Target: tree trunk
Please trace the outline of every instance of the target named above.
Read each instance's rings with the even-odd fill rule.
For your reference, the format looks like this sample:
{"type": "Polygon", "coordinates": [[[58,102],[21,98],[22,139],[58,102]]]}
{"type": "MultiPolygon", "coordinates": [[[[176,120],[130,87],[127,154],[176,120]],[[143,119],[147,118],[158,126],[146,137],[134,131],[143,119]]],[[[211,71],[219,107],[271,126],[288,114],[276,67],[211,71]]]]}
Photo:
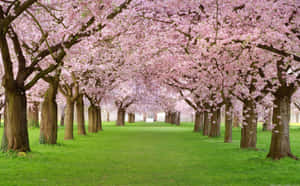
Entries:
{"type": "Polygon", "coordinates": [[[171,112],[168,114],[169,120],[168,118],[169,122],[169,123],[177,125],[180,125],[180,112],[171,112]]]}
{"type": "Polygon", "coordinates": [[[91,133],[97,133],[97,110],[96,106],[92,105],[90,105],[88,109],[88,132],[91,133]]]}
{"type": "Polygon", "coordinates": [[[147,116],[147,114],[145,112],[143,115],[143,121],[146,122],[147,116]]]}
{"type": "Polygon", "coordinates": [[[176,112],[171,112],[170,115],[170,123],[172,124],[176,124],[176,112]]]}
{"type": "Polygon", "coordinates": [[[209,117],[208,112],[204,112],[204,119],[203,132],[203,136],[208,136],[209,134],[209,117]]]}
{"type": "Polygon", "coordinates": [[[299,112],[297,110],[295,114],[296,116],[296,123],[299,123],[299,112]]]}
{"type": "Polygon", "coordinates": [[[165,112],[165,123],[170,123],[170,119],[168,118],[170,118],[169,114],[171,114],[169,112],[165,112]]]}
{"type": "Polygon", "coordinates": [[[76,103],[76,108],[77,120],[78,134],[81,135],[86,135],[85,125],[84,110],[84,106],[83,95],[81,95],[77,98],[76,103]]]}
{"type": "Polygon", "coordinates": [[[201,114],[202,116],[201,112],[197,111],[196,110],[195,115],[194,128],[194,132],[200,132],[202,129],[202,125],[201,127],[202,123],[202,120],[200,120],[204,118],[201,118],[201,114]]]}
{"type": "Polygon", "coordinates": [[[290,147],[289,133],[290,111],[291,103],[291,99],[289,96],[283,95],[285,96],[279,96],[275,97],[274,103],[273,114],[272,120],[273,120],[274,127],[272,131],[272,136],[269,154],[266,156],[275,160],[278,160],[284,157],[291,157],[295,159],[298,159],[293,155],[292,155],[290,147]]]}
{"type": "Polygon", "coordinates": [[[66,106],[64,105],[61,113],[60,124],[60,126],[64,126],[65,114],[65,110],[66,106]]]}
{"type": "Polygon", "coordinates": [[[180,125],[180,121],[181,117],[180,116],[180,112],[175,112],[174,115],[174,119],[175,119],[173,123],[178,126],[180,125]]]}
{"type": "Polygon", "coordinates": [[[102,126],[102,122],[101,109],[99,106],[97,109],[97,131],[102,131],[103,130],[102,126]]]}
{"type": "Polygon", "coordinates": [[[119,126],[125,126],[125,110],[123,108],[119,108],[118,110],[117,121],[116,125],[119,126]]]}
{"type": "Polygon", "coordinates": [[[135,123],[135,114],[133,113],[129,113],[128,116],[128,123],[135,123]]]}
{"type": "Polygon", "coordinates": [[[37,127],[38,129],[39,125],[39,104],[38,102],[34,102],[31,108],[30,106],[28,109],[28,115],[27,113],[28,117],[27,115],[28,119],[28,126],[31,127],[37,127]]]}
{"type": "Polygon", "coordinates": [[[250,101],[246,101],[245,103],[244,101],[243,116],[244,120],[242,125],[241,134],[240,148],[251,149],[256,149],[257,135],[257,118],[256,105],[254,102],[250,101]]]}
{"type": "Polygon", "coordinates": [[[265,114],[264,117],[264,121],[262,130],[265,131],[271,131],[272,129],[272,113],[273,109],[272,107],[268,109],[266,109],[266,110],[264,114],[265,114]]]}
{"type": "Polygon", "coordinates": [[[200,129],[202,132],[204,125],[204,112],[200,112],[200,129]]]}
{"type": "Polygon", "coordinates": [[[158,117],[156,112],[154,115],[154,122],[157,122],[157,119],[158,117]]]}
{"type": "Polygon", "coordinates": [[[40,135],[40,143],[43,144],[56,144],[57,142],[57,114],[57,105],[56,101],[57,89],[58,83],[52,82],[54,83],[49,83],[49,87],[46,92],[44,98],[42,105],[41,114],[40,135]]]}
{"type": "Polygon", "coordinates": [[[240,127],[239,122],[239,117],[235,114],[233,114],[233,127],[236,128],[240,127]]]}
{"type": "Polygon", "coordinates": [[[19,89],[16,89],[12,90],[6,90],[5,94],[6,96],[7,111],[6,109],[7,120],[5,121],[4,130],[5,130],[2,145],[2,150],[4,151],[8,151],[10,150],[20,152],[26,152],[30,151],[27,124],[27,103],[25,91],[19,89]]]}
{"type": "Polygon", "coordinates": [[[107,112],[107,122],[111,121],[110,120],[110,115],[108,111],[107,112]]]}
{"type": "Polygon", "coordinates": [[[64,139],[67,140],[72,140],[74,138],[73,133],[74,117],[74,101],[70,100],[72,99],[67,98],[67,103],[65,113],[65,134],[64,139]]]}
{"type": "Polygon", "coordinates": [[[230,104],[226,104],[225,107],[225,131],[224,142],[227,143],[231,143],[232,141],[232,108],[230,104]]]}
{"type": "Polygon", "coordinates": [[[216,137],[220,136],[220,131],[221,115],[221,110],[219,109],[215,110],[217,111],[213,111],[213,114],[211,118],[211,126],[209,134],[209,137],[216,137]]]}
{"type": "Polygon", "coordinates": [[[5,126],[7,124],[5,124],[7,121],[7,111],[6,113],[7,109],[7,105],[5,101],[4,110],[4,114],[3,112],[4,119],[3,117],[4,121],[3,125],[4,127],[3,134],[1,144],[1,150],[6,151],[7,149],[7,141],[5,126]]]}
{"type": "Polygon", "coordinates": [[[172,124],[173,118],[173,112],[169,112],[168,115],[168,123],[172,124]]]}

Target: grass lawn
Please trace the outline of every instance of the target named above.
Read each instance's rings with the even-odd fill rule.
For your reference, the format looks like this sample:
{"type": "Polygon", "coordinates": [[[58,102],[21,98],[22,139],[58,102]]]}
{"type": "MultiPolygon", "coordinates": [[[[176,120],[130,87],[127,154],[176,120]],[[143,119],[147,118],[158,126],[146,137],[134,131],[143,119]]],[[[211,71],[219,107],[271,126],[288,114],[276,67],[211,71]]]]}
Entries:
{"type": "MultiPolygon", "coordinates": [[[[63,141],[63,129],[59,129],[59,145],[51,146],[38,144],[39,134],[39,129],[30,129],[30,140],[32,152],[28,153],[25,157],[19,157],[13,154],[0,153],[0,185],[32,185],[36,186],[41,185],[130,185],[153,185],[157,186],[176,185],[268,185],[274,184],[289,185],[300,185],[300,161],[296,161],[289,158],[274,162],[265,158],[268,151],[271,136],[270,132],[259,132],[257,147],[262,150],[258,151],[239,150],[240,129],[234,129],[233,144],[223,144],[223,137],[213,139],[191,132],[193,125],[188,122],[179,127],[161,123],[143,123],[129,124],[125,127],[116,127],[111,123],[104,123],[104,131],[97,134],[88,134],[88,136],[75,136],[75,141],[63,141]]],[[[292,126],[291,133],[291,143],[293,154],[300,156],[300,126],[292,126]]],[[[4,129],[0,128],[0,138],[4,129]]]]}

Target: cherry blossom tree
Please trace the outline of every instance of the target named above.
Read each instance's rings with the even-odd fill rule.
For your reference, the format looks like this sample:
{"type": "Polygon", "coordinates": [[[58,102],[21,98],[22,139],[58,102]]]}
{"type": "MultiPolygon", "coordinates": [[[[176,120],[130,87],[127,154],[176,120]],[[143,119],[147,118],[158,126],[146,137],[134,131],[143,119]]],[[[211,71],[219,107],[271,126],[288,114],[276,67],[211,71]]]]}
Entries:
{"type": "MultiPolygon", "coordinates": [[[[1,41],[1,53],[4,70],[3,85],[4,85],[7,102],[7,119],[5,126],[5,144],[2,148],[5,150],[30,151],[28,139],[26,112],[26,96],[25,91],[31,88],[37,81],[56,69],[61,63],[66,53],[65,49],[71,48],[75,44],[81,41],[81,38],[86,37],[98,32],[106,26],[106,20],[111,20],[124,10],[130,2],[130,0],[122,2],[116,10],[113,2],[87,1],[83,3],[82,1],[60,1],[42,2],[35,0],[28,0],[26,1],[1,1],[0,7],[1,41]],[[46,61],[51,62],[48,67],[46,61]],[[19,113],[19,117],[16,117],[15,113],[19,113]],[[17,64],[12,62],[17,60],[17,64]],[[53,31],[60,30],[57,32],[53,31]]],[[[55,98],[49,98],[48,104],[45,103],[45,107],[52,104],[55,111],[55,98]]],[[[54,83],[55,79],[47,77],[48,81],[52,81],[52,89],[57,89],[57,83],[54,83]]],[[[50,90],[45,94],[49,96],[56,94],[55,90],[50,90]]],[[[51,120],[55,121],[54,116],[56,112],[51,112],[51,120]]],[[[45,115],[50,112],[44,112],[45,115]]]]}

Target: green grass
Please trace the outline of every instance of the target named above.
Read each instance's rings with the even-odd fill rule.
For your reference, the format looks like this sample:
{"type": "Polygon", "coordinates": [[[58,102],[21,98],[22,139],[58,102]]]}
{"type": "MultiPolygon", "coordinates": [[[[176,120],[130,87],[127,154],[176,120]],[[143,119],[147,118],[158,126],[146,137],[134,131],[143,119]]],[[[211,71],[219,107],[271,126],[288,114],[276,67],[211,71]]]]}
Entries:
{"type": "MultiPolygon", "coordinates": [[[[268,185],[276,184],[289,185],[300,185],[300,162],[288,158],[278,161],[272,161],[265,158],[268,151],[271,136],[269,132],[258,132],[258,145],[259,151],[239,150],[240,129],[234,129],[233,144],[224,144],[222,137],[213,139],[204,137],[199,133],[192,133],[192,123],[185,123],[179,127],[161,123],[143,123],[129,124],[125,127],[115,127],[112,123],[104,124],[104,131],[97,134],[88,134],[88,136],[75,136],[75,141],[63,141],[63,129],[59,129],[59,145],[51,146],[38,144],[39,134],[39,129],[30,129],[29,133],[32,152],[28,153],[26,157],[19,157],[13,154],[0,153],[0,185],[71,185],[156,185],[160,186],[173,185],[268,185]]],[[[300,128],[294,125],[291,130],[291,144],[293,153],[300,156],[300,128]]],[[[0,138],[4,129],[0,128],[0,138]]]]}

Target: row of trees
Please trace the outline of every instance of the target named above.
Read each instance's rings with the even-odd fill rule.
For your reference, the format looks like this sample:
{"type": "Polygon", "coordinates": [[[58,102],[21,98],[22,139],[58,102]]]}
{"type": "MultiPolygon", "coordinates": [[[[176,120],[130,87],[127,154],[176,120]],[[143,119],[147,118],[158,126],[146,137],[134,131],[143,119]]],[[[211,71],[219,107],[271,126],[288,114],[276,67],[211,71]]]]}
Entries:
{"type": "MultiPolygon", "coordinates": [[[[156,69],[162,70],[156,74],[168,85],[176,88],[186,102],[197,112],[203,113],[204,121],[212,121],[210,133],[206,124],[204,124],[204,133],[213,136],[218,136],[220,108],[225,104],[226,116],[226,127],[225,142],[231,141],[231,118],[232,109],[243,110],[242,125],[241,148],[256,148],[256,137],[258,105],[262,105],[269,109],[273,107],[273,122],[272,139],[269,156],[274,159],[279,159],[286,156],[295,157],[291,154],[289,140],[289,125],[291,100],[299,85],[299,59],[297,55],[299,39],[299,24],[297,6],[294,1],[284,2],[260,2],[256,4],[252,2],[241,2],[240,6],[233,4],[215,1],[210,1],[207,6],[195,6],[187,11],[180,9],[180,13],[164,11],[153,14],[147,12],[141,16],[161,24],[165,33],[162,38],[168,38],[160,50],[165,51],[165,55],[161,55],[156,64],[156,69]],[[243,106],[232,107],[237,100],[241,102],[243,106]],[[278,20],[272,22],[269,18],[273,13],[278,20]],[[195,20],[203,19],[200,24],[194,24],[195,20]]],[[[161,37],[161,33],[157,39],[161,37]]]]}
{"type": "Polygon", "coordinates": [[[137,25],[142,28],[139,40],[148,45],[141,46],[143,53],[142,58],[152,62],[152,74],[162,83],[176,89],[181,96],[195,111],[199,118],[203,115],[203,130],[205,135],[214,136],[220,136],[220,110],[223,105],[226,111],[225,128],[226,126],[225,142],[231,142],[232,115],[233,109],[242,110],[241,148],[256,149],[256,141],[258,110],[258,106],[262,105],[268,108],[273,108],[272,124],[273,124],[271,144],[268,156],[273,159],[279,159],[287,156],[297,159],[291,152],[289,134],[290,110],[292,99],[298,89],[300,80],[299,35],[299,2],[293,1],[220,1],[216,0],[206,1],[173,1],[163,2],[159,1],[152,1],[147,3],[137,17],[143,20],[143,25],[137,25]],[[234,106],[235,101],[239,101],[241,106],[234,106]]]}
{"type": "Polygon", "coordinates": [[[145,0],[85,1],[61,1],[16,0],[0,2],[0,46],[3,78],[2,82],[5,98],[5,128],[1,149],[19,151],[30,151],[27,128],[27,103],[29,98],[30,111],[36,112],[36,102],[42,101],[41,114],[41,142],[51,144],[56,142],[57,122],[57,95],[59,91],[66,105],[65,122],[65,139],[73,139],[74,107],[76,102],[79,132],[84,135],[83,102],[84,97],[90,101],[89,119],[93,124],[88,128],[91,132],[102,128],[98,124],[101,104],[114,105],[118,108],[118,118],[117,125],[123,126],[125,113],[167,111],[167,120],[176,123],[180,117],[178,113],[183,109],[181,101],[185,101],[195,112],[197,122],[203,121],[203,133],[212,137],[220,136],[220,109],[224,106],[226,111],[225,128],[226,126],[225,142],[231,142],[232,114],[242,111],[241,148],[256,148],[256,137],[258,110],[259,104],[273,109],[272,124],[272,140],[268,157],[278,159],[288,156],[296,158],[291,152],[289,138],[290,107],[292,98],[299,86],[300,77],[299,36],[299,2],[294,0],[256,1],[205,0],[201,1],[180,0],[158,1],[145,0]]]}
{"type": "MultiPolygon", "coordinates": [[[[0,37],[1,59],[3,70],[2,84],[4,89],[5,100],[4,129],[4,133],[2,141],[2,149],[5,151],[11,150],[16,151],[30,151],[27,128],[27,94],[29,90],[35,91],[41,91],[44,96],[41,111],[42,115],[41,122],[41,143],[53,144],[56,143],[57,123],[57,106],[56,97],[59,90],[65,98],[67,104],[65,120],[66,126],[65,139],[73,139],[73,115],[75,100],[79,109],[82,105],[81,99],[83,94],[89,94],[80,85],[79,77],[85,74],[89,75],[89,62],[99,62],[98,55],[100,51],[94,45],[110,40],[118,34],[110,32],[109,24],[114,22],[114,19],[125,9],[131,1],[129,0],[116,4],[115,2],[101,1],[49,1],[45,2],[36,0],[16,0],[14,1],[0,1],[0,37]],[[87,55],[78,55],[88,51],[87,55]],[[37,88],[32,89],[36,84],[37,88]],[[92,47],[94,51],[89,51],[92,47]]],[[[91,105],[98,104],[98,95],[94,97],[87,95],[91,101],[91,105]]],[[[100,66],[99,64],[95,70],[107,71],[100,66]]],[[[94,88],[101,87],[101,84],[94,82],[94,88]]],[[[120,26],[115,30],[124,31],[120,26]]],[[[103,76],[112,76],[108,73],[103,76]]],[[[117,65],[110,61],[113,66],[117,65]]],[[[81,122],[78,126],[82,126],[81,122]]]]}

